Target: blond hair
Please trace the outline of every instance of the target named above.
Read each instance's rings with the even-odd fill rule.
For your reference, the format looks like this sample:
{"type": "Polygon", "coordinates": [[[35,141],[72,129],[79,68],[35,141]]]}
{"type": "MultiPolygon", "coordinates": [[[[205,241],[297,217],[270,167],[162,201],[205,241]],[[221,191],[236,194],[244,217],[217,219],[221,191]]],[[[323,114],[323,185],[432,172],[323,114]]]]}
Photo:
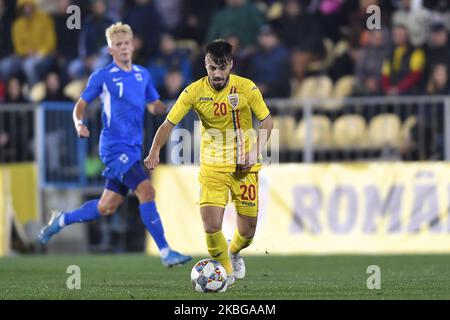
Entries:
{"type": "Polygon", "coordinates": [[[116,23],[111,25],[111,26],[107,28],[105,33],[108,45],[108,47],[111,47],[112,41],[112,36],[115,34],[122,32],[130,34],[132,37],[133,35],[133,33],[131,27],[127,24],[123,24],[122,22],[118,22],[116,23]]]}

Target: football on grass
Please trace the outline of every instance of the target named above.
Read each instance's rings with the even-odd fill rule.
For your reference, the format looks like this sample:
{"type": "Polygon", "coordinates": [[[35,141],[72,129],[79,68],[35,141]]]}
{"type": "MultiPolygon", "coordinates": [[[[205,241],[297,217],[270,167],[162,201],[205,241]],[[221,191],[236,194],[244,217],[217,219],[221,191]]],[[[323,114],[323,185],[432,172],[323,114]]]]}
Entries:
{"type": "Polygon", "coordinates": [[[217,292],[222,289],[225,285],[227,276],[226,272],[224,268],[218,261],[210,259],[203,259],[195,264],[192,269],[191,274],[191,282],[194,289],[199,292],[217,292]]]}

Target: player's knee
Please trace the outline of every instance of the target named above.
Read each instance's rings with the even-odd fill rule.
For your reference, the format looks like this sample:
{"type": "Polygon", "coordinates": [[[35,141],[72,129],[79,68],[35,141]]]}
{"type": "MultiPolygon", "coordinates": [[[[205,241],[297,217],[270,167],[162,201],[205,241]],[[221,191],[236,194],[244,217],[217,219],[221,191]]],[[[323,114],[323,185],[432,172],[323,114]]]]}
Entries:
{"type": "Polygon", "coordinates": [[[221,226],[220,225],[204,224],[204,229],[206,233],[210,234],[215,233],[221,230],[221,226]]]}
{"type": "Polygon", "coordinates": [[[252,239],[254,237],[256,228],[252,228],[254,229],[248,229],[243,231],[242,234],[240,231],[240,235],[244,238],[248,239],[252,239]]]}
{"type": "Polygon", "coordinates": [[[155,189],[149,184],[144,187],[137,190],[136,194],[141,203],[152,201],[155,199],[155,189]]]}
{"type": "Polygon", "coordinates": [[[99,201],[98,205],[98,209],[101,215],[110,215],[117,211],[118,205],[114,203],[105,201],[99,201]]]}

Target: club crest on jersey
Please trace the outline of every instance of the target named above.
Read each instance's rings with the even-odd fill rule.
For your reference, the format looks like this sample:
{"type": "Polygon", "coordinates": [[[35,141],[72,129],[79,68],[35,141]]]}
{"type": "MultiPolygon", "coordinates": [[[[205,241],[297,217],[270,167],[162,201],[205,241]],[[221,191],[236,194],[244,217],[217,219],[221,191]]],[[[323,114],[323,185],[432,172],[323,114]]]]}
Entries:
{"type": "Polygon", "coordinates": [[[232,108],[235,109],[238,107],[239,102],[239,98],[238,94],[235,93],[233,94],[228,95],[228,101],[232,108]]]}
{"type": "Polygon", "coordinates": [[[135,77],[138,82],[139,80],[139,82],[143,80],[142,75],[139,73],[135,73],[135,77]]]}

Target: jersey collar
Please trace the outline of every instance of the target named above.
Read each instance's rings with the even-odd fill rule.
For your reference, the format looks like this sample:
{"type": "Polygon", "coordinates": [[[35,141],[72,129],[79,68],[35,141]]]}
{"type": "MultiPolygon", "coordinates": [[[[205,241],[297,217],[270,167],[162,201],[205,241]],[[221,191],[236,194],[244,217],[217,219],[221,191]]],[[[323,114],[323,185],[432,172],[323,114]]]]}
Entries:
{"type": "Polygon", "coordinates": [[[118,68],[121,72],[130,73],[135,71],[135,66],[133,63],[131,66],[131,70],[126,70],[122,68],[113,61],[112,64],[114,67],[118,68]]]}

